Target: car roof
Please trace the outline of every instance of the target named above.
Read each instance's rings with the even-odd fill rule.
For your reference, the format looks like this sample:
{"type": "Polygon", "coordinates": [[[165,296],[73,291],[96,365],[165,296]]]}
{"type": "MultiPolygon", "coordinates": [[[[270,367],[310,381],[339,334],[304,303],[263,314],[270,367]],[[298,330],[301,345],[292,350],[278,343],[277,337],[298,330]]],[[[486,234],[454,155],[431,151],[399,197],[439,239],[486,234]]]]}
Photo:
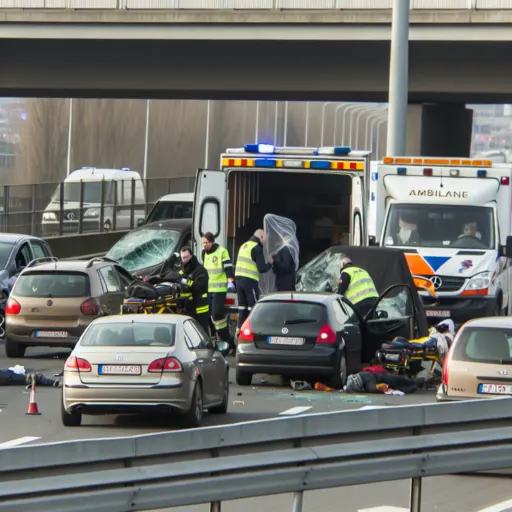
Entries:
{"type": "Polygon", "coordinates": [[[263,296],[258,302],[262,303],[272,301],[288,301],[292,300],[300,302],[314,302],[324,304],[331,301],[336,295],[331,293],[319,292],[276,292],[263,296]]]}
{"type": "Polygon", "coordinates": [[[480,327],[503,328],[512,328],[512,317],[485,317],[471,320],[465,323],[462,327],[480,327]]]}
{"type": "Polygon", "coordinates": [[[41,240],[40,238],[30,235],[25,234],[7,233],[0,233],[0,242],[7,243],[13,243],[13,244],[22,239],[41,240]]]}
{"type": "Polygon", "coordinates": [[[28,268],[26,271],[29,272],[32,270],[42,271],[48,270],[53,271],[57,270],[80,271],[85,271],[89,268],[97,268],[98,266],[111,265],[113,262],[109,262],[100,260],[95,260],[91,266],[87,268],[87,266],[91,260],[80,260],[62,260],[58,261],[41,263],[28,268]]]}
{"type": "Polygon", "coordinates": [[[169,219],[156,221],[148,224],[143,225],[131,231],[135,231],[149,228],[153,229],[174,230],[181,232],[192,228],[192,218],[187,218],[185,219],[169,219]]]}
{"type": "Polygon", "coordinates": [[[98,318],[94,320],[94,324],[131,323],[140,323],[144,324],[147,323],[170,324],[181,324],[190,319],[190,316],[174,314],[146,315],[138,314],[134,314],[130,315],[112,315],[98,318]]]}
{"type": "Polygon", "coordinates": [[[182,201],[193,202],[194,198],[194,194],[195,193],[192,192],[188,193],[174,193],[163,196],[157,201],[159,202],[175,202],[182,201]]]}

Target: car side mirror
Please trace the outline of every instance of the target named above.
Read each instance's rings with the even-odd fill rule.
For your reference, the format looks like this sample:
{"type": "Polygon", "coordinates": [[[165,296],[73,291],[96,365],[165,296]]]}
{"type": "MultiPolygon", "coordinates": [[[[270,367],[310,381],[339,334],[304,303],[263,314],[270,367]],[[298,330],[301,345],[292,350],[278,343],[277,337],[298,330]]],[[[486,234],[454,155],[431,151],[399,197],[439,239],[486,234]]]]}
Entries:
{"type": "Polygon", "coordinates": [[[512,258],[512,236],[507,236],[506,241],[505,252],[505,256],[508,258],[512,258]]]}
{"type": "Polygon", "coordinates": [[[376,318],[379,319],[388,319],[389,317],[388,312],[384,310],[378,310],[376,313],[376,318]]]}
{"type": "Polygon", "coordinates": [[[139,218],[137,222],[137,227],[139,227],[145,224],[145,219],[141,218],[139,218]]]}
{"type": "Polygon", "coordinates": [[[224,356],[225,356],[228,354],[229,350],[229,344],[226,342],[218,341],[220,342],[216,342],[215,346],[218,351],[224,356]]]}

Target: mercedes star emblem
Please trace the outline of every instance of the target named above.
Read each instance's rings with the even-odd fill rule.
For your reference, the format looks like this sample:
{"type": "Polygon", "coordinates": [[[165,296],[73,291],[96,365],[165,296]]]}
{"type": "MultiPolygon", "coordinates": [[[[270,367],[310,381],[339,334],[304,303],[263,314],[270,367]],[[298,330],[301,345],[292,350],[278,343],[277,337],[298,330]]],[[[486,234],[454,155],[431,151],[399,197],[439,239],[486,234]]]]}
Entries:
{"type": "Polygon", "coordinates": [[[506,369],[498,371],[498,374],[501,375],[508,375],[508,371],[506,369]]]}
{"type": "Polygon", "coordinates": [[[119,354],[116,355],[116,360],[118,361],[122,361],[123,359],[123,355],[119,354]]]}
{"type": "Polygon", "coordinates": [[[281,334],[287,334],[289,332],[288,328],[284,327],[281,332],[283,333],[281,334]]]}
{"type": "Polygon", "coordinates": [[[72,220],[76,217],[75,216],[73,212],[68,212],[70,213],[67,213],[66,217],[68,220],[72,220]]]}
{"type": "Polygon", "coordinates": [[[441,288],[442,284],[442,279],[438,276],[434,276],[429,280],[433,283],[434,287],[435,290],[439,290],[441,288]]]}

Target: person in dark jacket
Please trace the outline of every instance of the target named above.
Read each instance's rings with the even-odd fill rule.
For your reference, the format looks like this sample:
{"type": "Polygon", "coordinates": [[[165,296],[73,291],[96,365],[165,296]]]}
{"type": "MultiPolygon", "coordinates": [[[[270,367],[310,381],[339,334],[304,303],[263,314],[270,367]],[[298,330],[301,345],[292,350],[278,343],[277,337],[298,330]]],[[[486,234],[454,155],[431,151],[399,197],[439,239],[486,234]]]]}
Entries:
{"type": "MultiPolygon", "coordinates": [[[[22,385],[27,387],[31,387],[32,377],[32,373],[18,373],[6,368],[0,368],[0,386],[22,385]]],[[[49,378],[39,373],[34,373],[35,383],[37,385],[43,386],[60,387],[60,382],[49,378]]]]}
{"type": "Polygon", "coordinates": [[[413,393],[424,386],[425,382],[424,378],[411,379],[402,375],[391,374],[387,373],[374,373],[370,371],[363,371],[349,376],[344,391],[351,393],[356,392],[381,393],[377,384],[385,384],[390,388],[394,390],[401,391],[406,394],[413,393]]]}
{"type": "Polygon", "coordinates": [[[283,246],[273,257],[272,268],[276,278],[276,291],[291,291],[295,290],[296,272],[296,266],[291,251],[287,246],[283,246]]]}
{"type": "Polygon", "coordinates": [[[192,252],[190,247],[185,246],[181,249],[180,254],[182,263],[182,267],[178,274],[182,276],[181,283],[184,287],[185,295],[189,294],[188,307],[189,314],[199,322],[208,336],[210,336],[209,319],[208,292],[208,288],[209,280],[208,273],[204,266],[200,264],[197,258],[192,252]]]}
{"type": "Polygon", "coordinates": [[[341,271],[340,278],[338,282],[338,294],[342,295],[353,304],[355,311],[363,318],[368,313],[378,299],[379,295],[375,285],[370,275],[363,269],[354,265],[349,257],[343,257],[340,262],[341,271]]]}
{"type": "Polygon", "coordinates": [[[235,275],[238,303],[238,328],[239,330],[247,318],[250,312],[259,298],[259,280],[260,274],[268,272],[272,267],[273,259],[270,263],[266,263],[263,252],[263,244],[265,235],[263,229],[258,229],[250,239],[242,245],[238,253],[235,270],[235,275]]]}

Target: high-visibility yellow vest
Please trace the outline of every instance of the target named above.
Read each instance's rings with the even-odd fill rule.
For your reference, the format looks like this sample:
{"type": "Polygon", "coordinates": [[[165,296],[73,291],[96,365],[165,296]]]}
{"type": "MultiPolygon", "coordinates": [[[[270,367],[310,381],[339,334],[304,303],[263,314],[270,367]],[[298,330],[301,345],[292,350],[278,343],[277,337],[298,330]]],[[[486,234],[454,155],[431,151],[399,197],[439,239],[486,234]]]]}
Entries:
{"type": "Polygon", "coordinates": [[[379,296],[374,283],[368,272],[361,268],[352,266],[342,270],[350,276],[350,283],[349,287],[345,293],[345,298],[353,304],[356,304],[361,301],[370,298],[378,298],[379,296]]]}
{"type": "Polygon", "coordinates": [[[256,264],[252,258],[251,253],[253,248],[258,245],[257,242],[249,241],[243,244],[238,253],[236,264],[235,273],[235,277],[247,277],[254,280],[259,281],[259,272],[256,264]]]}
{"type": "Polygon", "coordinates": [[[209,276],[209,284],[208,291],[209,293],[216,292],[227,292],[227,285],[228,279],[223,264],[225,261],[230,259],[228,251],[225,248],[218,246],[215,252],[211,253],[212,254],[205,253],[204,260],[204,264],[209,276]]]}

